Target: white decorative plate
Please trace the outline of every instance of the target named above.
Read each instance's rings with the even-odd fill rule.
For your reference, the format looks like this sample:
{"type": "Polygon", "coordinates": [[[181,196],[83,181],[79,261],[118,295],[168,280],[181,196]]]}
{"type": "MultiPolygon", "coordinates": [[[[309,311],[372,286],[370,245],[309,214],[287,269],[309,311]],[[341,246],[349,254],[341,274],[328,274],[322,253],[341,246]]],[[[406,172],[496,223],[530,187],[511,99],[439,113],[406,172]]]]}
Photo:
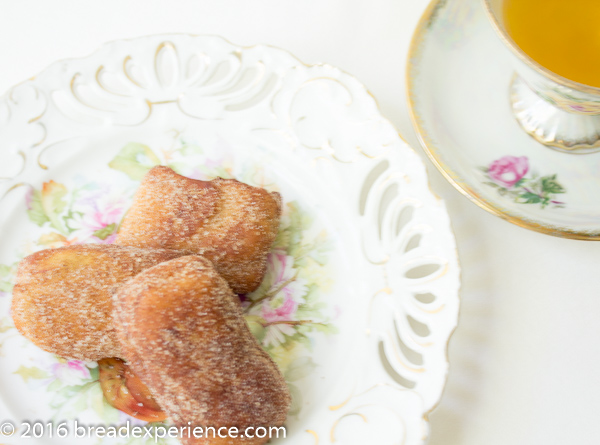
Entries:
{"type": "Polygon", "coordinates": [[[408,93],[413,122],[424,148],[434,163],[453,185],[476,204],[494,214],[523,227],[556,236],[600,241],[600,152],[578,155],[561,152],[544,146],[524,132],[517,122],[511,109],[509,90],[514,73],[509,51],[503,46],[484,13],[481,0],[433,0],[415,31],[409,56],[408,71],[408,93]]]}
{"type": "MultiPolygon", "coordinates": [[[[241,48],[217,37],[163,35],[109,43],[87,58],[57,62],[40,75],[11,89],[0,101],[0,229],[3,244],[0,256],[0,339],[3,357],[0,363],[0,421],[11,421],[18,429],[12,437],[0,439],[1,443],[23,443],[24,421],[70,422],[77,417],[82,425],[122,424],[131,419],[102,402],[95,364],[63,360],[40,350],[17,333],[10,319],[10,290],[18,260],[38,249],[85,242],[110,242],[142,175],[153,165],[164,164],[191,178],[229,176],[282,193],[285,209],[281,232],[270,258],[267,279],[250,301],[272,290],[274,295],[247,311],[255,332],[282,369],[294,396],[285,444],[421,444],[428,434],[427,414],[439,400],[447,372],[447,341],[457,322],[459,275],[455,244],[444,205],[428,189],[425,168],[416,154],[400,139],[391,124],[381,116],[372,97],[356,79],[328,65],[306,66],[285,51],[265,46],[241,48]]],[[[27,443],[144,443],[130,439],[106,440],[73,438],[72,431],[67,438],[28,439],[27,443]]]]}

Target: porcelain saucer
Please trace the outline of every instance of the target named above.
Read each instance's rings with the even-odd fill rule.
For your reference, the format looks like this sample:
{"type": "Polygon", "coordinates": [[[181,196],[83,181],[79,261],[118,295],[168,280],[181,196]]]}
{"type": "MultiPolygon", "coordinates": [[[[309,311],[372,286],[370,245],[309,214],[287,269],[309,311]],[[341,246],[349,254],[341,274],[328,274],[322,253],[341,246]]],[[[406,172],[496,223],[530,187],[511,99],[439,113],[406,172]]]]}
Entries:
{"type": "Polygon", "coordinates": [[[509,89],[514,73],[508,52],[495,34],[484,13],[483,6],[478,0],[434,0],[424,14],[414,35],[409,54],[407,84],[411,116],[423,148],[436,166],[455,187],[480,207],[519,226],[560,237],[593,240],[600,240],[600,153],[581,155],[559,152],[542,145],[522,130],[511,111],[509,89]]]}

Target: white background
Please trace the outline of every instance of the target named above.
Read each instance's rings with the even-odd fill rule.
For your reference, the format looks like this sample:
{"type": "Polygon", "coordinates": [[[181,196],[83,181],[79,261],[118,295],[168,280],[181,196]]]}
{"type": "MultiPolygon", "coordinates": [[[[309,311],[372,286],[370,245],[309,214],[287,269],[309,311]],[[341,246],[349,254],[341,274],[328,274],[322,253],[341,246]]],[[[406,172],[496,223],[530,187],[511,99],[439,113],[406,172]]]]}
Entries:
{"type": "MultiPolygon", "coordinates": [[[[535,233],[512,225],[484,212],[457,193],[428,162],[433,190],[446,200],[456,234],[463,273],[462,305],[459,326],[450,343],[450,370],[447,388],[438,408],[431,414],[431,445],[549,445],[600,444],[600,243],[564,240],[535,233]]],[[[86,56],[104,41],[167,32],[221,35],[240,45],[266,43],[286,48],[307,63],[328,62],[357,76],[377,97],[383,112],[422,156],[408,117],[405,89],[405,63],[410,37],[428,0],[145,0],[141,1],[35,0],[0,0],[0,92],[39,72],[56,59],[86,56]]]]}

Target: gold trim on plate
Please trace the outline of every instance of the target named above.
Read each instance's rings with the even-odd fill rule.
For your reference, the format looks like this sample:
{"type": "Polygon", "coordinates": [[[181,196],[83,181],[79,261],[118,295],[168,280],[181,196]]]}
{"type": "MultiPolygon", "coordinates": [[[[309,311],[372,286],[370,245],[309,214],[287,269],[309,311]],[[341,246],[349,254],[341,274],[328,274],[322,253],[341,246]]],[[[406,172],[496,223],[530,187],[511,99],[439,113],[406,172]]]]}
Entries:
{"type": "Polygon", "coordinates": [[[319,437],[318,433],[312,430],[305,430],[305,431],[313,436],[315,440],[315,445],[318,445],[319,443],[319,437]]]}
{"type": "MultiPolygon", "coordinates": [[[[414,394],[423,400],[423,395],[412,389],[407,389],[387,383],[379,383],[364,391],[356,395],[352,394],[347,400],[336,406],[330,406],[329,409],[333,411],[340,409],[348,403],[353,397],[361,395],[381,386],[387,386],[398,391],[406,391],[414,394]]],[[[310,65],[301,61],[290,52],[271,45],[259,44],[261,45],[237,46],[241,49],[249,49],[260,46],[268,48],[274,48],[284,52],[294,59],[297,64],[309,68],[326,66],[324,67],[330,67],[326,64],[316,64],[310,65]]],[[[128,55],[123,60],[122,69],[125,76],[131,83],[142,89],[147,89],[144,85],[140,84],[136,79],[132,77],[128,67],[130,63],[134,63],[132,57],[128,55]]],[[[334,431],[340,420],[348,416],[354,415],[361,417],[363,421],[367,422],[367,418],[362,413],[347,413],[337,420],[331,431],[331,440],[335,441],[334,431]]],[[[445,343],[444,354],[445,365],[449,365],[448,354],[448,347],[450,339],[456,328],[456,323],[449,333],[445,343]]],[[[151,114],[153,105],[168,103],[178,102],[177,99],[160,102],[152,102],[146,99],[146,103],[149,108],[149,112],[143,122],[147,120],[151,114]]],[[[380,107],[374,95],[360,82],[359,88],[371,97],[375,104],[377,110],[382,116],[380,107]]],[[[426,421],[429,414],[440,402],[442,395],[440,391],[432,408],[423,413],[422,418],[426,421]]],[[[386,155],[387,152],[377,156],[371,156],[363,151],[361,147],[356,147],[358,152],[366,158],[373,159],[386,155]]],[[[9,188],[0,199],[1,200],[14,189],[24,186],[30,186],[26,183],[18,183],[9,188]]],[[[434,199],[438,204],[443,202],[440,196],[428,185],[427,189],[432,195],[434,199]]],[[[195,37],[199,36],[198,34],[176,33],[163,33],[158,35],[168,37],[175,35],[190,36],[195,37]]],[[[106,43],[103,46],[116,42],[129,42],[137,40],[143,37],[134,37],[136,38],[112,40],[106,43]]],[[[37,78],[34,76],[14,86],[6,92],[9,93],[17,86],[23,85],[37,78]]],[[[395,134],[407,145],[407,149],[414,150],[402,135],[396,131],[395,134]]],[[[313,436],[318,444],[319,438],[318,434],[312,430],[304,430],[313,436]]],[[[78,72],[71,80],[70,88],[75,88],[78,72]]],[[[52,67],[71,59],[61,59],[50,65],[52,67]]],[[[456,257],[460,275],[458,253],[455,246],[453,250],[456,257]]],[[[336,68],[342,73],[356,79],[344,70],[336,68]]],[[[320,157],[316,159],[324,159],[331,162],[332,158],[320,157]]],[[[384,267],[383,273],[387,283],[387,275],[384,267]]],[[[391,144],[387,144],[382,147],[391,149],[391,144]]],[[[230,44],[232,44],[229,40],[217,36],[230,44]]],[[[399,416],[400,423],[404,424],[403,419],[399,416]]],[[[145,37],[156,37],[157,35],[142,36],[145,37]]],[[[402,437],[402,443],[406,441],[406,437],[402,437]]],[[[284,132],[283,135],[289,138],[288,134],[284,132]]],[[[201,35],[204,37],[211,37],[211,35],[201,35]]],[[[460,292],[456,297],[460,300],[460,292]]],[[[272,100],[271,109],[274,113],[272,100]]],[[[387,119],[383,118],[383,121],[389,122],[387,119]]],[[[34,122],[42,117],[35,118],[34,122]]],[[[383,264],[387,263],[387,259],[382,263],[383,264]]],[[[260,130],[271,130],[266,128],[260,130]]],[[[425,430],[425,425],[421,426],[425,430]]],[[[350,99],[350,105],[353,99],[350,99]]],[[[390,124],[393,128],[396,126],[390,124]]],[[[78,100],[78,96],[74,95],[78,100]]],[[[42,73],[48,69],[46,68],[42,73]]],[[[451,226],[449,222],[450,230],[451,226]]]]}

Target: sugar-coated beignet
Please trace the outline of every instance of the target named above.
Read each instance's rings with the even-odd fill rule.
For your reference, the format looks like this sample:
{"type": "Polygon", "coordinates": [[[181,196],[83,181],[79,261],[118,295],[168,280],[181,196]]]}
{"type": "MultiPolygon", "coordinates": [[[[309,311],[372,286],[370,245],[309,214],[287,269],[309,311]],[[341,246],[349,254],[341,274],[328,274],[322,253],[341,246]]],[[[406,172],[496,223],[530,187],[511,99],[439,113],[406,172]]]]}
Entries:
{"type": "Polygon", "coordinates": [[[112,317],[112,295],[119,286],[143,270],[162,262],[181,256],[182,252],[159,249],[141,249],[132,247],[97,244],[83,244],[39,251],[26,257],[19,263],[12,301],[12,315],[16,328],[27,338],[41,348],[65,358],[93,361],[108,357],[121,357],[121,352],[112,317]]]}
{"type": "MultiPolygon", "coordinates": [[[[239,428],[280,426],[284,423],[291,400],[287,386],[277,366],[252,335],[244,319],[238,298],[208,260],[196,255],[171,260],[142,272],[117,291],[114,298],[114,316],[123,351],[133,370],[148,387],[161,407],[178,426],[221,427],[235,427],[239,428]]],[[[260,445],[269,439],[207,439],[183,438],[183,444],[223,445],[228,444],[260,445]]]]}
{"type": "Polygon", "coordinates": [[[281,195],[231,179],[218,178],[211,181],[194,180],[177,174],[168,167],[158,166],[150,170],[144,178],[135,196],[134,203],[123,221],[116,243],[130,246],[175,249],[201,255],[209,259],[235,292],[239,294],[249,293],[258,287],[266,271],[266,257],[277,235],[281,212],[281,195]]]}

